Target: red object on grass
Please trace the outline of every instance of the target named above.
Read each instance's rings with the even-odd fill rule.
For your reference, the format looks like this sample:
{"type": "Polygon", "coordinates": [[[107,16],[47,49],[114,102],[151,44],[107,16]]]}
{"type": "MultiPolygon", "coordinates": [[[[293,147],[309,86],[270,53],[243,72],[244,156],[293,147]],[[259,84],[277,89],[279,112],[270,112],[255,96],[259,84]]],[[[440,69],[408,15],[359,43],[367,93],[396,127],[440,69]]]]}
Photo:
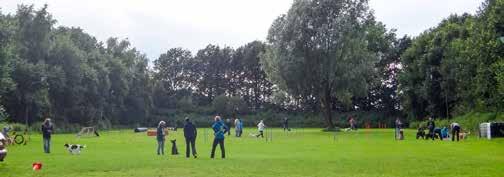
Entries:
{"type": "Polygon", "coordinates": [[[36,162],[32,164],[32,166],[33,170],[37,171],[41,169],[42,167],[42,163],[38,162],[36,162]]]}

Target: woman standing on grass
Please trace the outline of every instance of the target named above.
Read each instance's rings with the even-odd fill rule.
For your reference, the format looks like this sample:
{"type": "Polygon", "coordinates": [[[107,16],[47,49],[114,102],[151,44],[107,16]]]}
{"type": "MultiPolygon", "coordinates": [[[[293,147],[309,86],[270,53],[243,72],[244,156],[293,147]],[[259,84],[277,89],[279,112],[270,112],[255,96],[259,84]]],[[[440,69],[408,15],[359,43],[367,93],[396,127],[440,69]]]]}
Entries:
{"type": "Polygon", "coordinates": [[[43,142],[44,152],[46,153],[50,153],[51,135],[53,132],[53,126],[51,122],[51,119],[47,118],[46,118],[41,127],[41,129],[43,137],[43,142]]]}
{"type": "Polygon", "coordinates": [[[166,123],[164,121],[160,121],[157,128],[157,140],[158,144],[157,151],[157,155],[164,155],[164,150],[165,138],[166,134],[165,133],[165,129],[166,123]]]}

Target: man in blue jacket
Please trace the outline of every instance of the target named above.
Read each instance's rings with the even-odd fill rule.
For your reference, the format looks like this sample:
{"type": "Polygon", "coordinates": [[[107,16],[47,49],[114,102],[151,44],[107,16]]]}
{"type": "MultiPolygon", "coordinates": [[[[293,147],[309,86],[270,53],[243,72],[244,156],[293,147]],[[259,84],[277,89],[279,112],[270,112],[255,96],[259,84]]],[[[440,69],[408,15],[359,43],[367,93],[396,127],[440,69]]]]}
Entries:
{"type": "Polygon", "coordinates": [[[197,158],[197,155],[195,146],[195,142],[197,134],[197,130],[195,126],[188,118],[185,119],[184,131],[184,135],[186,142],[186,158],[189,158],[190,156],[190,148],[192,148],[192,155],[195,157],[193,158],[197,158]]]}
{"type": "Polygon", "coordinates": [[[224,139],[225,136],[224,136],[229,130],[229,129],[222,121],[220,117],[221,116],[216,116],[214,120],[215,120],[214,124],[212,126],[213,131],[215,136],[214,141],[212,146],[211,157],[213,159],[215,154],[215,150],[218,143],[219,144],[221,151],[223,160],[225,158],[225,154],[224,139]]]}

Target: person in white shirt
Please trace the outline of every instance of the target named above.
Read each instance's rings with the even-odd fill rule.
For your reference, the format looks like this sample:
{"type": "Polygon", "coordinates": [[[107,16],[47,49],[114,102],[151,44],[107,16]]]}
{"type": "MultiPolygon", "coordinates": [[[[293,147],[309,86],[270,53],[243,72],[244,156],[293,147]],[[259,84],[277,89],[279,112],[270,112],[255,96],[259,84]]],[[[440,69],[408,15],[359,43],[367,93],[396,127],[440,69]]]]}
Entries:
{"type": "Polygon", "coordinates": [[[0,133],[0,162],[3,162],[7,154],[7,150],[5,146],[6,146],[6,140],[7,140],[3,134],[4,133],[0,133]]]}
{"type": "Polygon", "coordinates": [[[459,136],[460,130],[461,128],[459,124],[455,122],[454,121],[451,125],[450,123],[450,127],[452,132],[452,140],[453,142],[456,136],[457,141],[459,141],[459,136]]]}
{"type": "Polygon", "coordinates": [[[259,134],[255,136],[257,137],[261,137],[264,138],[264,130],[266,126],[265,125],[262,119],[257,126],[259,131],[259,134]]]}

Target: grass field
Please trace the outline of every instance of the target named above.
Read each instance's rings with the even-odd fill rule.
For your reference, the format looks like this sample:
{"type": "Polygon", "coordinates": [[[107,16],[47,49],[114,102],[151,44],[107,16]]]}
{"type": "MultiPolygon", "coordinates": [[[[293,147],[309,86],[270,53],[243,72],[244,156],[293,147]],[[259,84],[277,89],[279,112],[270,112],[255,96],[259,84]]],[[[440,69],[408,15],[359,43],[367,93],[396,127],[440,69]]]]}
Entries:
{"type": "MultiPolygon", "coordinates": [[[[25,146],[11,146],[6,161],[0,164],[0,177],[11,176],[15,177],[26,176],[57,176],[62,177],[93,176],[246,176],[437,176],[504,176],[504,139],[480,140],[473,136],[469,139],[458,143],[449,141],[414,140],[414,130],[406,130],[406,141],[393,141],[393,129],[376,129],[368,130],[362,129],[356,132],[340,132],[334,137],[334,133],[321,132],[320,129],[296,129],[289,133],[285,133],[278,129],[273,130],[273,141],[269,142],[251,137],[248,133],[255,133],[255,130],[247,129],[242,138],[226,137],[227,159],[209,159],[212,138],[210,130],[199,129],[197,144],[199,159],[186,159],[184,155],[172,156],[173,155],[157,156],[155,152],[156,142],[154,137],[147,137],[145,133],[136,134],[129,130],[119,131],[101,132],[101,137],[76,139],[74,134],[53,135],[52,154],[44,154],[40,135],[32,135],[29,144],[25,146]],[[69,155],[63,146],[66,142],[84,144],[88,147],[78,156],[69,155]],[[39,171],[32,171],[31,164],[38,161],[43,162],[43,169],[39,171]]],[[[185,147],[182,136],[182,131],[170,132],[168,139],[177,139],[179,151],[185,154],[185,147]]],[[[166,153],[170,154],[171,146],[167,141],[166,153]]],[[[216,157],[220,157],[220,151],[216,152],[216,157]]]]}

